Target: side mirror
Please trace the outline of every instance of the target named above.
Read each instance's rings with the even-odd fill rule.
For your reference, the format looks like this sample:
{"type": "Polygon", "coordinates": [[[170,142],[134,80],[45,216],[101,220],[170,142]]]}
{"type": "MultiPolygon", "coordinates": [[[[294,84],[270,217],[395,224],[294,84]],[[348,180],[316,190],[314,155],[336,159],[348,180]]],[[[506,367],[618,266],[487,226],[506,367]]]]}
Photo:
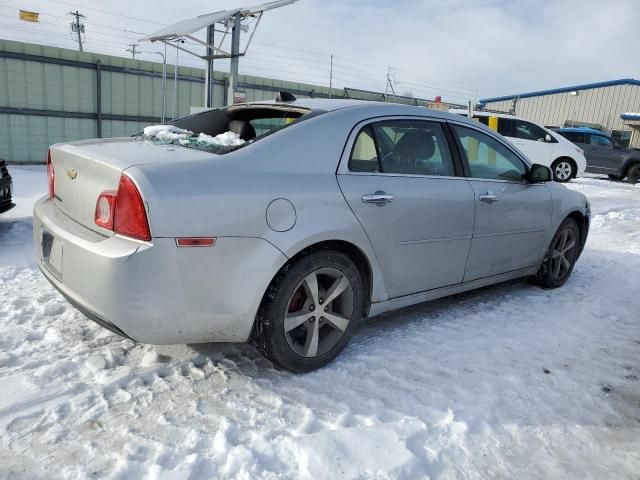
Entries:
{"type": "Polygon", "coordinates": [[[547,143],[551,143],[553,139],[552,139],[551,135],[547,133],[544,140],[547,143]]]}
{"type": "Polygon", "coordinates": [[[552,172],[550,168],[546,166],[538,164],[533,164],[530,169],[526,175],[526,181],[533,183],[548,182],[552,180],[552,172]]]}

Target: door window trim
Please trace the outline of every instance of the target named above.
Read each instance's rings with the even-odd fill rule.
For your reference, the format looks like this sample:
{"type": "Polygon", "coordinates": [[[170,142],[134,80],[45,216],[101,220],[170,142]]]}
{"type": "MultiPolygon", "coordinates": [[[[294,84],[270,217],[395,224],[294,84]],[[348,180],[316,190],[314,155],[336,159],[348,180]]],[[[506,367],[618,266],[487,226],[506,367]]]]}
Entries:
{"type": "Polygon", "coordinates": [[[427,178],[442,179],[451,179],[466,180],[463,160],[460,156],[455,144],[456,140],[448,126],[447,119],[416,115],[384,115],[377,117],[372,117],[357,123],[352,129],[348,137],[340,162],[336,171],[336,175],[388,176],[393,177],[427,178]],[[452,159],[455,175],[451,176],[416,174],[402,173],[372,172],[365,172],[351,171],[349,167],[349,161],[354,150],[356,141],[361,132],[367,127],[372,131],[377,155],[380,162],[377,141],[375,137],[375,132],[372,126],[373,124],[387,121],[401,121],[403,120],[421,121],[441,124],[452,159]]]}

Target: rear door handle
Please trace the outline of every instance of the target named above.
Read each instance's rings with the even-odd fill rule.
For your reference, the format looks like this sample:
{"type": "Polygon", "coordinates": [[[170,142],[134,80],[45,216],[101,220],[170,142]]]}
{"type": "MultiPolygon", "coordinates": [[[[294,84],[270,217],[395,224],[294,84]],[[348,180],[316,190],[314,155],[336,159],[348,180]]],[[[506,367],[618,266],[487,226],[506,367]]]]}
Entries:
{"type": "Polygon", "coordinates": [[[485,202],[490,204],[498,201],[498,197],[492,192],[487,192],[484,194],[482,194],[478,196],[479,201],[485,202]]]}
{"type": "Polygon", "coordinates": [[[378,191],[373,194],[366,194],[362,196],[362,201],[365,203],[373,203],[381,206],[394,200],[394,196],[381,191],[378,191]]]}

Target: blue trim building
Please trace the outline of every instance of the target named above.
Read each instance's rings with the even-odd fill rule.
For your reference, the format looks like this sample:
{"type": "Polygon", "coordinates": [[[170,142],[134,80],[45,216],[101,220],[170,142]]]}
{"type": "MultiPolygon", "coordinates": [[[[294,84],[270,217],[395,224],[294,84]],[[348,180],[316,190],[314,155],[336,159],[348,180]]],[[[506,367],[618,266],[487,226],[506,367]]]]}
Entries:
{"type": "Polygon", "coordinates": [[[640,135],[635,126],[637,119],[623,118],[624,113],[640,112],[640,81],[631,77],[613,80],[582,84],[563,87],[481,99],[480,104],[489,110],[494,110],[514,113],[519,116],[545,126],[560,127],[582,126],[606,131],[623,144],[640,142],[640,135]]]}

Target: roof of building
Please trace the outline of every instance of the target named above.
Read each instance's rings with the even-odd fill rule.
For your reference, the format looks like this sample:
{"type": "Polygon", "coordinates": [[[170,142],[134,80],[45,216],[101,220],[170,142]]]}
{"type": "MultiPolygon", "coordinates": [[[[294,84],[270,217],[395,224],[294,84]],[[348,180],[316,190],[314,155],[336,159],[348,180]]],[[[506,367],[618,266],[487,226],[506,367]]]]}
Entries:
{"type": "Polygon", "coordinates": [[[621,119],[626,120],[640,120],[640,113],[627,112],[621,114],[621,119]]]}
{"type": "Polygon", "coordinates": [[[527,98],[562,93],[576,91],[620,85],[633,85],[640,86],[640,81],[632,78],[625,78],[623,79],[613,80],[579,85],[569,86],[555,89],[543,90],[525,93],[482,99],[480,99],[480,103],[483,104],[515,99],[516,98],[527,98]]]}

